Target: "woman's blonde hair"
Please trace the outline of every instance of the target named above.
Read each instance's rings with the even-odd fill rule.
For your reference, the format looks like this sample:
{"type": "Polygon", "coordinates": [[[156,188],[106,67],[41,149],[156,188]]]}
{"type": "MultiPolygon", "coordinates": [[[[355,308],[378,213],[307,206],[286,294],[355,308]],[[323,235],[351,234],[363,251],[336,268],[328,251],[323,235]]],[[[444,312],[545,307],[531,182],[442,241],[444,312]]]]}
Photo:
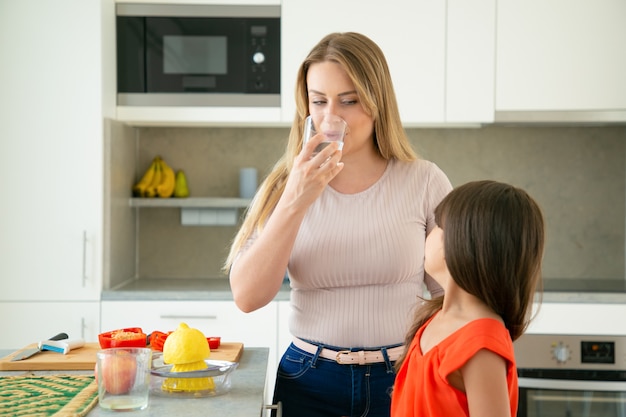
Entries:
{"type": "Polygon", "coordinates": [[[260,231],[274,209],[283,192],[295,158],[302,150],[302,135],[305,117],[309,116],[307,78],[307,74],[311,65],[329,61],[337,63],[345,70],[355,87],[361,106],[374,119],[374,143],[379,155],[388,160],[393,158],[403,161],[413,161],[418,157],[409,142],[401,122],[394,89],[389,70],[384,54],[375,42],[360,33],[347,32],[328,34],[310,52],[298,70],[295,93],[296,113],[290,132],[286,150],[261,185],[247,212],[241,228],[235,237],[223,269],[227,274],[237,254],[254,231],[260,231]]]}

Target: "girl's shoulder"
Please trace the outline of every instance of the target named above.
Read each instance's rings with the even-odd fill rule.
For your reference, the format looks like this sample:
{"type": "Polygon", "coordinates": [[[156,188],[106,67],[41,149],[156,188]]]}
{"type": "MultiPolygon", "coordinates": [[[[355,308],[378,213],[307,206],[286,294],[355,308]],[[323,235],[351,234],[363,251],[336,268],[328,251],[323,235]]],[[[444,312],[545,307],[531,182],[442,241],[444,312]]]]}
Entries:
{"type": "Polygon", "coordinates": [[[446,355],[458,355],[461,351],[470,354],[484,348],[495,351],[499,353],[508,352],[512,347],[512,341],[508,330],[502,322],[496,319],[486,317],[473,320],[455,331],[440,343],[440,347],[446,355]]]}

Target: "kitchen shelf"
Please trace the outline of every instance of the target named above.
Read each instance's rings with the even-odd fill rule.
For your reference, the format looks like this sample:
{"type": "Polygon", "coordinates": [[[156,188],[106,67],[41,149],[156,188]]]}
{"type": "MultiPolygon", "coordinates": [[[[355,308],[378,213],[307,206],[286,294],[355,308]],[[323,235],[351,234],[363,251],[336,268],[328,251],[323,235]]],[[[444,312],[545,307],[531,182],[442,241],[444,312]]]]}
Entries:
{"type": "Polygon", "coordinates": [[[167,207],[180,208],[247,208],[252,199],[236,198],[212,197],[196,197],[192,198],[130,198],[130,207],[161,208],[167,207]]]}

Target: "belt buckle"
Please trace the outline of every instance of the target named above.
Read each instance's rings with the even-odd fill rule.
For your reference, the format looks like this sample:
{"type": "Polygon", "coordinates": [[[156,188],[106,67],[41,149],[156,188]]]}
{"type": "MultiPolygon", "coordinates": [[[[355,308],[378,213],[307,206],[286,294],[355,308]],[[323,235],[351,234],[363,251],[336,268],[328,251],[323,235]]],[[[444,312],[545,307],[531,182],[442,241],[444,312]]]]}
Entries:
{"type": "Polygon", "coordinates": [[[349,350],[340,350],[342,351],[337,351],[335,359],[336,362],[340,364],[344,364],[341,359],[341,355],[348,354],[348,355],[352,352],[349,350]]]}

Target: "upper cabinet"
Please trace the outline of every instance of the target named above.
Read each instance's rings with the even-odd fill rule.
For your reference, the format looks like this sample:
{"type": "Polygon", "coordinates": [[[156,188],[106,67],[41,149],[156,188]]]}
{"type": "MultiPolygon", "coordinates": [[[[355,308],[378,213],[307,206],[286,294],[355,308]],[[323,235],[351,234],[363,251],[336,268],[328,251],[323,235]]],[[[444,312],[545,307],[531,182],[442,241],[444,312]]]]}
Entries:
{"type": "Polygon", "coordinates": [[[298,68],[312,47],[328,33],[354,31],[367,35],[381,47],[388,61],[403,121],[407,126],[416,125],[489,122],[493,120],[493,83],[495,40],[495,0],[450,0],[446,3],[418,0],[411,2],[392,0],[385,3],[385,7],[377,7],[369,2],[323,0],[305,3],[295,0],[284,0],[282,6],[282,28],[281,105],[283,122],[291,122],[295,114],[294,88],[298,68]]]}
{"type": "Polygon", "coordinates": [[[489,123],[493,122],[494,113],[495,41],[496,0],[447,0],[445,62],[446,73],[445,88],[445,114],[444,123],[451,125],[456,124],[489,123]]]}
{"type": "Polygon", "coordinates": [[[497,22],[496,121],[626,121],[626,15],[626,3],[622,0],[598,0],[593,2],[581,0],[536,0],[514,1],[498,1],[497,22]]]}
{"type": "Polygon", "coordinates": [[[298,0],[284,0],[282,6],[282,37],[281,96],[282,118],[283,122],[291,122],[295,115],[295,104],[294,91],[298,68],[313,46],[326,35],[332,32],[342,32],[353,31],[365,34],[378,44],[385,54],[391,71],[402,119],[408,122],[442,122],[444,115],[445,67],[445,3],[420,0],[394,5],[394,1],[387,2],[384,7],[378,7],[370,2],[354,1],[319,0],[314,2],[302,2],[298,0]]]}

